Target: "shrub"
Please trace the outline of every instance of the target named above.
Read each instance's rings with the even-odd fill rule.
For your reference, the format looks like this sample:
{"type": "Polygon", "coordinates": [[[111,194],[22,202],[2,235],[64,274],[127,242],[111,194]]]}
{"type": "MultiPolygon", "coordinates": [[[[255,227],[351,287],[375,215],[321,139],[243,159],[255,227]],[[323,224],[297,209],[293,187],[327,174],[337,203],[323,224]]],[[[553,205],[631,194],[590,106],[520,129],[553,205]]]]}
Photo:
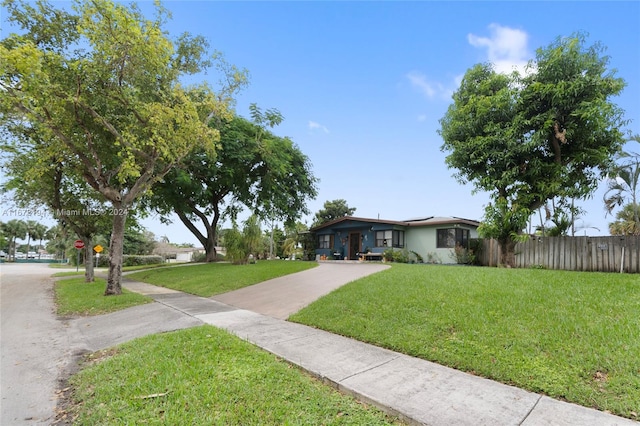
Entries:
{"type": "Polygon", "coordinates": [[[383,259],[386,261],[400,263],[409,263],[411,259],[409,251],[407,249],[399,250],[395,250],[392,248],[387,248],[383,253],[383,259]]]}
{"type": "Polygon", "coordinates": [[[154,255],[123,255],[123,266],[134,266],[145,265],[160,264],[165,262],[162,256],[154,255]]]}
{"type": "MultiPolygon", "coordinates": [[[[195,252],[192,256],[191,262],[198,263],[202,263],[206,262],[206,252],[200,251],[202,252],[195,252]]],[[[218,252],[216,252],[216,260],[214,261],[224,261],[226,257],[222,254],[218,252]]]]}
{"type": "Polygon", "coordinates": [[[456,245],[453,251],[453,254],[458,264],[471,264],[475,261],[475,257],[472,250],[465,248],[460,245],[456,245]]]}

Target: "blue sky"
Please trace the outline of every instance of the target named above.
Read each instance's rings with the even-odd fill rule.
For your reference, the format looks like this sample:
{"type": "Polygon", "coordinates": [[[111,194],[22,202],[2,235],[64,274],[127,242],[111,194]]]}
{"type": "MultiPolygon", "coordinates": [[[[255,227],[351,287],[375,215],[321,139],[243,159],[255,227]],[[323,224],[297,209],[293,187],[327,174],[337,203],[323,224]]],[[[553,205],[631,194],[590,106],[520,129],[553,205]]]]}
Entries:
{"type": "MultiPolygon", "coordinates": [[[[589,33],[588,43],[599,41],[607,48],[611,66],[628,84],[622,95],[614,100],[632,121],[627,129],[640,134],[640,1],[614,2],[482,2],[419,2],[262,2],[170,1],[163,4],[174,15],[167,28],[173,36],[185,31],[202,35],[233,64],[250,72],[250,85],[237,96],[236,113],[248,117],[248,106],[254,102],[264,109],[277,108],[286,120],[274,130],[277,135],[290,137],[310,159],[318,183],[318,197],[307,204],[312,213],[304,218],[308,224],[326,200],[344,199],[356,210],[355,216],[399,220],[420,216],[455,216],[480,220],[490,197],[485,193],[472,194],[473,184],[459,185],[445,165],[438,120],[443,116],[464,72],[476,63],[490,61],[503,71],[525,64],[539,47],[545,47],[558,37],[581,31],[589,33]]],[[[579,235],[608,235],[607,224],[614,218],[605,216],[602,200],[605,183],[590,201],[578,203],[588,212],[577,223],[579,235]]],[[[158,236],[167,235],[172,242],[197,242],[179,221],[166,228],[150,217],[143,224],[158,236]]],[[[212,74],[205,77],[214,85],[217,78],[212,74]]],[[[151,2],[143,2],[143,10],[151,9],[151,2]]]]}

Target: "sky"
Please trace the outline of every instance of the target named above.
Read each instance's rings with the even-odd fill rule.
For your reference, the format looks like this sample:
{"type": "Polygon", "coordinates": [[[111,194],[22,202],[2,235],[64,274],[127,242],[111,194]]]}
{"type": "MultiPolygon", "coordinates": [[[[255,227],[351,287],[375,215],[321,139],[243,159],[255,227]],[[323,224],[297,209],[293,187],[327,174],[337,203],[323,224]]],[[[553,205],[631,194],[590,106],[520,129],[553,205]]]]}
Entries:
{"type": "MultiPolygon", "coordinates": [[[[461,184],[453,176],[455,171],[446,167],[439,124],[464,73],[476,63],[491,61],[500,72],[523,67],[541,49],[557,39],[580,31],[588,34],[587,44],[599,42],[606,47],[610,67],[628,83],[622,95],[613,99],[631,122],[625,130],[640,134],[640,1],[575,1],[567,2],[533,1],[468,2],[458,1],[375,1],[270,2],[170,1],[162,3],[173,15],[166,28],[173,37],[185,31],[205,36],[212,49],[222,52],[228,62],[249,71],[249,85],[236,97],[236,113],[248,117],[251,102],[264,109],[273,108],[281,112],[285,120],[272,132],[290,138],[310,160],[314,176],[318,179],[318,197],[307,204],[310,213],[302,218],[308,225],[327,200],[343,199],[356,210],[354,216],[395,220],[433,216],[452,216],[480,220],[490,199],[488,192],[474,193],[473,183],[461,184]]],[[[576,222],[577,235],[608,235],[608,225],[615,217],[606,216],[602,199],[607,187],[604,180],[590,200],[576,203],[587,212],[576,222]]],[[[171,226],[162,225],[154,215],[142,221],[144,226],[158,237],[167,236],[171,242],[200,244],[177,219],[171,226]]],[[[219,76],[212,73],[202,77],[215,86],[219,76]]],[[[139,2],[144,11],[152,11],[152,2],[139,2]]],[[[0,211],[0,221],[12,219],[0,211]]]]}

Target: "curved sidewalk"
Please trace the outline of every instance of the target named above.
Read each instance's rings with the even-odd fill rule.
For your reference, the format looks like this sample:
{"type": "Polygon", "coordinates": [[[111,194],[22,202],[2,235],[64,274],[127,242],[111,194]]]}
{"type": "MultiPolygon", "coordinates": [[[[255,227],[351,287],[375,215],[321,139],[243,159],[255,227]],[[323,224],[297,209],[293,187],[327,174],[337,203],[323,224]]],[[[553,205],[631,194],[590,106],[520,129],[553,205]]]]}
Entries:
{"type": "Polygon", "coordinates": [[[310,327],[290,322],[265,314],[270,312],[281,318],[287,310],[282,302],[291,299],[294,305],[288,309],[295,312],[304,300],[317,298],[316,294],[323,294],[352,280],[351,276],[363,276],[372,273],[368,267],[382,265],[326,263],[304,272],[273,280],[210,299],[162,289],[146,284],[130,282],[123,283],[128,289],[149,295],[165,306],[195,319],[224,329],[302,368],[342,390],[400,417],[411,424],[443,425],[519,425],[530,426],[553,425],[638,425],[637,422],[580,406],[563,402],[435,364],[310,327]],[[264,312],[260,313],[244,309],[249,307],[264,312]],[[220,301],[235,302],[236,307],[220,301]]]}

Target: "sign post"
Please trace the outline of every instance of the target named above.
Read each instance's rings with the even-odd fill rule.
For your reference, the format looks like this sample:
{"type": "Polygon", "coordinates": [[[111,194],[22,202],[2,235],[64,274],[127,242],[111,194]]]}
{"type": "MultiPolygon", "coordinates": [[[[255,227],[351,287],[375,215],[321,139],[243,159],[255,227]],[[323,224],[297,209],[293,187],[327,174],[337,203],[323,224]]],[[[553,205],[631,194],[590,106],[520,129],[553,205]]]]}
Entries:
{"type": "Polygon", "coordinates": [[[96,253],[96,260],[95,267],[98,267],[98,263],[100,255],[100,254],[103,250],[103,248],[101,245],[97,244],[98,245],[95,245],[93,249],[96,253]]]}
{"type": "Polygon", "coordinates": [[[80,250],[84,248],[85,246],[83,241],[79,239],[74,242],[74,246],[77,250],[77,271],[79,270],[80,250]]]}

